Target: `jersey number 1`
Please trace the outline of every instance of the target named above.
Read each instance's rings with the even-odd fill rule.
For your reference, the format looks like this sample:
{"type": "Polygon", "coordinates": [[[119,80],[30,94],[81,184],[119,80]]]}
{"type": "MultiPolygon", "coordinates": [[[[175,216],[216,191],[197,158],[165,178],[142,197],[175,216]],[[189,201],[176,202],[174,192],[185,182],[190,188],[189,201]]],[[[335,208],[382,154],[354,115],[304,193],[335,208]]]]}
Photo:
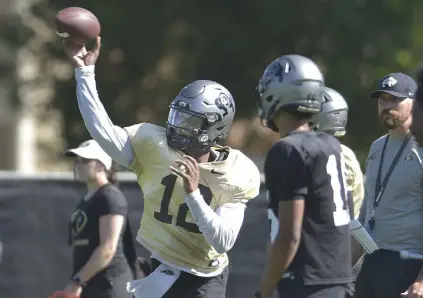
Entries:
{"type": "Polygon", "coordinates": [[[344,179],[343,174],[343,165],[342,154],[341,157],[341,165],[339,168],[338,165],[339,165],[335,155],[331,154],[329,157],[326,168],[327,172],[330,177],[330,182],[333,192],[333,198],[334,208],[333,217],[335,226],[342,226],[347,225],[350,221],[350,215],[348,210],[347,195],[345,189],[344,179]]]}
{"type": "MultiPolygon", "coordinates": [[[[177,176],[171,174],[162,178],[161,184],[165,186],[165,188],[161,202],[160,212],[154,212],[154,218],[164,223],[171,224],[174,217],[169,213],[169,207],[173,191],[177,178],[177,176]]],[[[187,222],[186,219],[189,209],[186,203],[184,203],[179,206],[177,216],[176,222],[176,226],[181,227],[190,232],[195,233],[200,233],[198,226],[194,223],[187,222]]],[[[209,188],[205,186],[200,184],[199,189],[206,203],[210,205],[212,198],[212,194],[209,188]]]]}

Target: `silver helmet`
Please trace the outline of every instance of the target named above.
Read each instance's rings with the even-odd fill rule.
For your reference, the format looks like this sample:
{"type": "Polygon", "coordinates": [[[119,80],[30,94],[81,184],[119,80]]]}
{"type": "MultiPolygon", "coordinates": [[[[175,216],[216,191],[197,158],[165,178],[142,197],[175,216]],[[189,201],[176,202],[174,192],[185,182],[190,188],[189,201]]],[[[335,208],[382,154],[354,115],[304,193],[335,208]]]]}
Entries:
{"type": "Polygon", "coordinates": [[[166,132],[167,142],[172,148],[189,153],[206,153],[212,145],[224,139],[229,133],[235,114],[235,104],[232,96],[228,90],[218,83],[207,80],[199,80],[191,83],[182,89],[170,105],[170,111],[168,117],[166,132]]]}
{"type": "Polygon", "coordinates": [[[316,131],[323,131],[331,134],[337,137],[344,136],[346,132],[346,128],[348,117],[348,105],[346,101],[342,95],[335,90],[325,86],[323,94],[324,102],[322,106],[322,111],[314,117],[310,122],[311,128],[316,131]]]}
{"type": "Polygon", "coordinates": [[[264,125],[276,131],[278,131],[272,120],[275,115],[281,108],[295,113],[309,115],[311,116],[320,112],[322,103],[320,94],[324,85],[324,77],[318,67],[313,61],[306,57],[298,55],[286,55],[280,57],[267,66],[262,77],[259,81],[258,90],[260,96],[259,103],[259,114],[264,125]]]}

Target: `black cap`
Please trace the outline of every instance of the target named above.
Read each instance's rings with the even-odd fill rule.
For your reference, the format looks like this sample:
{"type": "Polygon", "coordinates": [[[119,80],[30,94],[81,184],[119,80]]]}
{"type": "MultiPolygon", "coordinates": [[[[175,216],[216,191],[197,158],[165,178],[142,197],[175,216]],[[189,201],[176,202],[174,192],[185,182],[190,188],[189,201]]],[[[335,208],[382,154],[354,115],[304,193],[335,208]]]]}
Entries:
{"type": "Polygon", "coordinates": [[[379,82],[379,90],[374,91],[369,94],[370,98],[379,98],[381,93],[387,93],[393,96],[401,98],[414,98],[417,90],[417,85],[415,81],[409,76],[403,73],[392,73],[383,77],[379,82]]]}

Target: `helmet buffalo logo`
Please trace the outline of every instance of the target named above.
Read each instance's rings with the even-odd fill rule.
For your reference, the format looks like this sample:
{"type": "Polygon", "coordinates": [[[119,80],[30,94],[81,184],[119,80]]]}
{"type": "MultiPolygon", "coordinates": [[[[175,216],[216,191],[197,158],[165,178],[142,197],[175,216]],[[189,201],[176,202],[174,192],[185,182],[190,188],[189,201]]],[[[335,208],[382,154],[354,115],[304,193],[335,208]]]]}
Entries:
{"type": "Polygon", "coordinates": [[[234,105],[232,99],[224,93],[220,93],[218,98],[215,99],[215,104],[219,109],[223,111],[223,117],[227,115],[228,115],[228,109],[232,109],[233,113],[234,111],[234,105]]]}
{"type": "Polygon", "coordinates": [[[258,89],[259,93],[263,93],[267,89],[269,84],[273,81],[277,80],[279,83],[283,81],[283,74],[284,72],[288,72],[289,68],[289,64],[287,63],[285,69],[286,67],[285,71],[282,66],[278,60],[277,60],[273,62],[272,62],[266,69],[259,83],[258,89]]]}

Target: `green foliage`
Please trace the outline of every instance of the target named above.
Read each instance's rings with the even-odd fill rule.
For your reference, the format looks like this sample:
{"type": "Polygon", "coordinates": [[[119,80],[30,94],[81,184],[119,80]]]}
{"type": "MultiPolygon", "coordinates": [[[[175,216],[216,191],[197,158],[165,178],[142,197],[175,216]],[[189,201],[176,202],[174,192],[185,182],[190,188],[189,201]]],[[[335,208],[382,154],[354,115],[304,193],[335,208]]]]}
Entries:
{"type": "MultiPolygon", "coordinates": [[[[166,120],[169,103],[183,86],[196,79],[210,79],[218,81],[228,87],[234,95],[237,106],[237,119],[252,118],[255,114],[257,95],[255,89],[258,79],[267,64],[282,54],[295,53],[309,56],[320,64],[325,73],[327,85],[340,91],[349,101],[350,109],[348,132],[345,143],[354,149],[363,160],[372,141],[383,133],[377,122],[376,103],[370,100],[367,95],[376,85],[377,80],[388,72],[403,71],[414,76],[423,44],[423,37],[420,17],[423,6],[421,1],[401,1],[365,0],[339,1],[331,0],[309,1],[301,0],[293,1],[265,0],[260,2],[249,0],[215,1],[153,1],[84,0],[83,6],[93,11],[102,22],[102,54],[97,66],[97,79],[100,96],[114,122],[123,126],[146,120],[162,124],[166,120]]],[[[88,136],[77,108],[73,80],[57,82],[55,106],[64,111],[66,139],[73,144],[80,142],[88,136]]],[[[75,3],[62,0],[55,0],[48,6],[38,6],[39,13],[52,25],[55,11],[75,3]]],[[[51,55],[64,59],[59,38],[48,50],[51,55]]],[[[252,131],[244,151],[253,148],[251,139],[269,138],[252,131]]],[[[258,151],[265,153],[267,145],[265,141],[258,151]]]]}

